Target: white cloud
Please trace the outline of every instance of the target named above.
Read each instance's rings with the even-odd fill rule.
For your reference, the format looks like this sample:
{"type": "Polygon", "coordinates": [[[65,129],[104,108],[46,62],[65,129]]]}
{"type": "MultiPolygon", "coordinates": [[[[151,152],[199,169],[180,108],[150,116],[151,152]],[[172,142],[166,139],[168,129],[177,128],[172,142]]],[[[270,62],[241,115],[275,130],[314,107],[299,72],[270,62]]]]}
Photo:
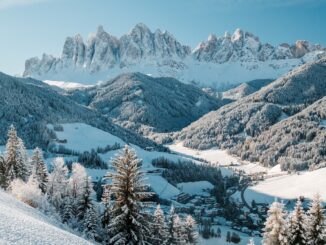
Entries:
{"type": "Polygon", "coordinates": [[[19,6],[23,6],[30,5],[38,3],[48,1],[46,0],[0,0],[0,10],[6,9],[19,6]]]}

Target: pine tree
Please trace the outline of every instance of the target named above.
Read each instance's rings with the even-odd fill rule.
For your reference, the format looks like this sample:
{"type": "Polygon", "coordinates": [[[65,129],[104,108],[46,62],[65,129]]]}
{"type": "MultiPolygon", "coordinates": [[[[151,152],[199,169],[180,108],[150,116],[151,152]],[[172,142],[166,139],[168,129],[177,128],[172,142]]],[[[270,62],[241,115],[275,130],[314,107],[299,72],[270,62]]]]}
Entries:
{"type": "Polygon", "coordinates": [[[48,179],[48,173],[46,165],[43,159],[43,157],[42,150],[38,148],[35,148],[32,158],[32,165],[33,167],[39,183],[39,186],[43,193],[45,193],[47,189],[48,179]]]}
{"type": "Polygon", "coordinates": [[[63,208],[61,210],[61,214],[62,222],[68,224],[70,224],[69,223],[73,217],[72,216],[73,211],[72,200],[69,196],[66,196],[63,200],[63,208]]]}
{"type": "Polygon", "coordinates": [[[108,228],[109,234],[111,235],[110,242],[112,244],[145,244],[150,238],[150,221],[151,219],[150,214],[144,212],[144,208],[149,204],[143,201],[153,194],[147,191],[148,186],[144,184],[144,173],[140,171],[141,166],[141,162],[137,157],[134,151],[125,146],[125,147],[116,158],[112,160],[112,165],[115,169],[115,172],[107,174],[106,178],[112,179],[112,184],[108,185],[115,200],[112,209],[112,221],[108,228]]]}
{"type": "Polygon", "coordinates": [[[180,215],[176,215],[174,219],[174,225],[173,236],[175,239],[175,243],[178,244],[186,244],[185,236],[185,232],[183,228],[183,224],[179,216],[180,215]]]}
{"type": "Polygon", "coordinates": [[[168,232],[169,237],[168,240],[168,244],[176,244],[176,238],[174,236],[174,230],[175,224],[174,223],[176,215],[174,206],[172,205],[170,209],[170,210],[169,214],[167,218],[168,232]]]}
{"type": "Polygon", "coordinates": [[[7,173],[7,165],[5,160],[1,155],[0,157],[0,187],[1,187],[5,189],[9,186],[9,181],[7,173]]]}
{"type": "Polygon", "coordinates": [[[30,174],[30,170],[28,166],[28,157],[26,149],[23,141],[21,138],[17,137],[17,143],[16,158],[16,162],[17,160],[15,167],[16,178],[19,178],[25,181],[27,181],[30,174]]]}
{"type": "Polygon", "coordinates": [[[94,194],[92,183],[90,177],[85,177],[85,186],[83,192],[83,193],[80,197],[79,202],[78,200],[78,205],[77,209],[78,213],[78,220],[82,221],[83,220],[88,209],[92,208],[93,206],[93,202],[92,197],[94,194]]]}
{"type": "Polygon", "coordinates": [[[67,195],[67,186],[68,180],[67,178],[68,174],[68,170],[66,166],[65,167],[64,159],[62,158],[55,158],[53,162],[53,170],[49,176],[49,180],[47,186],[47,192],[50,201],[57,211],[61,212],[60,208],[61,209],[63,205],[63,200],[67,195]]]}
{"type": "Polygon", "coordinates": [[[167,244],[168,237],[167,226],[166,226],[164,214],[159,204],[158,204],[154,213],[153,218],[153,226],[152,230],[153,236],[153,244],[162,245],[160,244],[164,245],[167,244]]]}
{"type": "Polygon", "coordinates": [[[198,235],[196,223],[194,219],[193,219],[191,215],[189,215],[186,217],[185,228],[185,235],[187,244],[196,244],[198,239],[198,235]]]}
{"type": "Polygon", "coordinates": [[[307,214],[307,217],[305,225],[306,231],[306,238],[307,244],[316,245],[320,245],[325,244],[326,238],[326,232],[324,212],[321,202],[320,197],[317,193],[313,199],[310,205],[310,207],[307,214]]]}
{"type": "Polygon", "coordinates": [[[294,210],[291,214],[289,218],[288,237],[288,244],[291,245],[301,245],[306,244],[305,239],[305,227],[304,229],[305,215],[304,210],[303,210],[301,201],[302,200],[298,199],[294,210]]]}
{"type": "Polygon", "coordinates": [[[98,225],[97,227],[98,218],[97,211],[96,213],[95,208],[93,204],[92,205],[92,206],[87,209],[84,218],[84,232],[87,238],[92,240],[96,240],[98,237],[97,231],[98,225]]]}
{"type": "Polygon", "coordinates": [[[103,236],[103,240],[105,244],[110,242],[109,241],[110,237],[108,231],[108,227],[110,223],[111,219],[111,215],[112,207],[110,193],[108,186],[104,186],[104,189],[102,197],[102,202],[104,206],[104,210],[101,216],[101,222],[104,233],[103,236]]]}
{"type": "Polygon", "coordinates": [[[7,133],[8,139],[6,145],[6,153],[5,157],[6,165],[6,169],[7,177],[9,181],[10,182],[18,176],[16,176],[17,166],[17,151],[18,139],[16,130],[13,125],[11,125],[8,131],[8,135],[7,133]]]}
{"type": "Polygon", "coordinates": [[[286,222],[284,218],[285,215],[283,209],[283,204],[276,201],[271,205],[271,206],[268,211],[268,217],[265,223],[263,242],[264,245],[284,245],[288,244],[287,238],[286,233],[287,235],[287,231],[286,222]]]}

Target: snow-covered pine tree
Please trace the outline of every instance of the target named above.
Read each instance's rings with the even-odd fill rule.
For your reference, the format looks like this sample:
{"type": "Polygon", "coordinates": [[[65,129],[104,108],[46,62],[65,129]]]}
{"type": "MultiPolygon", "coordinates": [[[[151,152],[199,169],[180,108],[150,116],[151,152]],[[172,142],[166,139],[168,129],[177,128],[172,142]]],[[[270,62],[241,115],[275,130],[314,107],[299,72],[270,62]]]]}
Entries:
{"type": "Polygon", "coordinates": [[[96,212],[94,204],[92,204],[92,206],[87,209],[84,218],[84,233],[88,239],[95,240],[98,238],[98,227],[97,222],[98,224],[98,217],[99,219],[97,212],[96,212]]]}
{"type": "Polygon", "coordinates": [[[287,231],[288,237],[288,244],[291,245],[302,245],[306,244],[305,239],[305,229],[304,225],[305,219],[305,215],[304,211],[302,207],[302,203],[300,199],[298,199],[295,207],[293,211],[289,217],[288,226],[288,233],[287,231]]]}
{"type": "Polygon", "coordinates": [[[250,238],[247,245],[255,245],[253,238],[250,238]]]}
{"type": "Polygon", "coordinates": [[[287,227],[285,219],[285,214],[283,210],[283,204],[276,201],[274,202],[273,202],[268,211],[268,217],[265,223],[263,242],[264,245],[286,245],[288,244],[287,237],[287,227]]]}
{"type": "Polygon", "coordinates": [[[196,244],[198,240],[198,235],[196,222],[195,221],[191,215],[189,215],[186,217],[185,226],[185,237],[187,244],[196,244]]]}
{"type": "Polygon", "coordinates": [[[110,236],[110,244],[144,244],[148,242],[151,236],[150,231],[150,222],[152,219],[149,213],[145,213],[145,208],[148,204],[144,200],[152,195],[152,193],[148,192],[148,186],[144,184],[144,174],[141,170],[141,162],[137,157],[134,151],[127,146],[125,146],[123,150],[112,160],[112,165],[115,169],[114,173],[110,173],[105,177],[113,180],[109,187],[114,199],[112,211],[112,221],[109,226],[108,229],[110,236]]]}
{"type": "Polygon", "coordinates": [[[11,125],[8,131],[7,138],[8,136],[8,139],[6,145],[6,155],[5,153],[6,169],[7,177],[9,181],[9,182],[16,178],[17,164],[17,151],[18,139],[16,130],[14,126],[12,125],[11,125]]]}
{"type": "Polygon", "coordinates": [[[112,209],[111,202],[110,191],[108,187],[109,186],[104,186],[104,189],[102,197],[102,201],[104,208],[103,212],[101,216],[101,221],[102,227],[105,231],[107,238],[109,234],[107,234],[108,226],[110,224],[111,218],[111,213],[112,209]]]}
{"type": "Polygon", "coordinates": [[[168,233],[166,224],[164,214],[159,204],[158,204],[155,211],[154,210],[153,221],[153,225],[152,229],[153,239],[152,243],[156,245],[163,245],[167,244],[168,240],[168,233]]]}
{"type": "Polygon", "coordinates": [[[307,244],[312,245],[320,245],[325,244],[326,238],[326,227],[325,223],[324,210],[321,203],[320,196],[319,194],[316,194],[313,199],[310,205],[310,207],[307,213],[307,216],[305,224],[306,232],[306,238],[307,244]]]}
{"type": "Polygon", "coordinates": [[[49,180],[47,186],[47,192],[49,199],[50,203],[55,207],[57,211],[61,213],[62,212],[61,208],[63,207],[63,199],[67,196],[68,170],[64,162],[64,158],[55,158],[53,161],[53,170],[49,176],[49,180]]]}
{"type": "Polygon", "coordinates": [[[63,206],[60,213],[62,220],[63,223],[69,224],[71,220],[74,217],[72,216],[73,212],[72,199],[68,196],[66,196],[63,200],[63,206]]]}
{"type": "Polygon", "coordinates": [[[30,172],[28,168],[28,157],[24,143],[22,139],[18,137],[17,138],[17,142],[16,157],[16,161],[17,161],[15,166],[16,178],[19,178],[25,181],[27,181],[30,174],[30,172]]]}
{"type": "Polygon", "coordinates": [[[178,243],[177,237],[175,237],[175,231],[174,233],[175,227],[175,221],[177,214],[176,214],[174,206],[172,205],[169,212],[167,219],[168,233],[168,244],[169,244],[173,245],[178,243]]]}
{"type": "Polygon", "coordinates": [[[5,160],[1,155],[0,158],[0,187],[5,189],[9,186],[9,182],[7,172],[7,166],[5,160]]]}
{"type": "Polygon", "coordinates": [[[46,165],[44,161],[42,151],[41,149],[37,147],[37,148],[34,149],[32,159],[32,166],[34,170],[38,180],[40,188],[41,189],[43,193],[45,193],[47,189],[48,179],[48,173],[46,165]]]}
{"type": "Polygon", "coordinates": [[[175,239],[175,244],[181,245],[182,244],[186,244],[185,234],[184,225],[179,216],[179,215],[176,214],[174,219],[174,223],[173,236],[175,239]]]}
{"type": "Polygon", "coordinates": [[[77,209],[78,213],[78,220],[81,221],[83,220],[88,209],[92,208],[93,206],[93,202],[92,197],[94,194],[91,178],[86,176],[84,180],[85,182],[84,188],[83,192],[78,201],[78,205],[77,209]]]}

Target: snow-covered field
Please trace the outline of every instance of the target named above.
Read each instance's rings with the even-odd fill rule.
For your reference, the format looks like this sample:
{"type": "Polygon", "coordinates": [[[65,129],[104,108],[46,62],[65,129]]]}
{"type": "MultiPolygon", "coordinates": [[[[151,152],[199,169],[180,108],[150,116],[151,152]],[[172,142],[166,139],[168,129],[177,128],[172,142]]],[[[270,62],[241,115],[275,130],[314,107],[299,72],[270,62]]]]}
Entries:
{"type": "MultiPolygon", "coordinates": [[[[265,202],[269,203],[273,202],[275,198],[287,200],[290,199],[295,199],[301,196],[308,198],[312,198],[315,193],[320,193],[322,200],[326,201],[326,188],[325,190],[326,182],[326,168],[321,169],[309,172],[310,171],[290,175],[280,170],[279,164],[272,168],[266,168],[257,163],[253,163],[241,161],[235,157],[231,156],[225,151],[213,148],[213,149],[201,151],[192,149],[182,146],[182,142],[179,143],[167,146],[173,151],[182,154],[203,159],[214,164],[223,164],[221,165],[233,164],[232,168],[245,171],[247,174],[251,174],[261,172],[265,172],[270,177],[274,175],[278,177],[268,178],[254,186],[247,188],[245,192],[245,198],[249,204],[253,199],[257,202],[265,202]]],[[[238,198],[240,201],[240,193],[238,192],[234,194],[234,198],[238,198]]],[[[228,169],[227,170],[232,173],[232,170],[228,169]]]]}
{"type": "Polygon", "coordinates": [[[254,198],[256,202],[273,202],[275,198],[288,200],[289,199],[295,199],[301,196],[311,199],[316,193],[320,193],[322,201],[326,201],[326,177],[326,168],[322,168],[314,171],[301,172],[300,174],[285,175],[283,176],[267,179],[257,185],[248,188],[245,192],[245,198],[249,204],[254,198]]]}
{"type": "Polygon", "coordinates": [[[75,245],[91,244],[91,243],[59,227],[60,226],[36,209],[30,207],[19,201],[18,201],[11,196],[1,190],[0,191],[0,244],[17,244],[26,245],[31,244],[35,245],[62,244],[77,244],[75,245]]]}
{"type": "Polygon", "coordinates": [[[224,165],[226,165],[237,164],[239,160],[238,159],[234,157],[229,155],[225,150],[221,150],[216,148],[214,148],[207,150],[197,150],[193,149],[183,146],[182,142],[178,142],[178,143],[167,145],[171,151],[198,158],[203,159],[213,164],[224,165]]]}

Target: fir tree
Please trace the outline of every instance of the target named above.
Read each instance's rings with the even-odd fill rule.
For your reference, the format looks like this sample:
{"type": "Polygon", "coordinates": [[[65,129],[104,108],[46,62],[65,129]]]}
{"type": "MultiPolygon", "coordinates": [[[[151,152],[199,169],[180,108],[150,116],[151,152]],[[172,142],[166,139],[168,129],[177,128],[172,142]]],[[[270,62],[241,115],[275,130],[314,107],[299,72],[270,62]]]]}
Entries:
{"type": "Polygon", "coordinates": [[[185,236],[187,244],[196,244],[198,239],[198,235],[196,223],[194,219],[193,219],[191,215],[189,215],[186,217],[185,226],[185,236]]]}
{"type": "Polygon", "coordinates": [[[305,215],[304,210],[303,210],[301,201],[302,200],[298,199],[294,210],[291,214],[289,218],[288,237],[288,244],[291,245],[301,245],[306,244],[305,239],[305,227],[304,229],[305,215]]]}
{"type": "Polygon", "coordinates": [[[174,219],[174,229],[173,231],[176,244],[186,244],[185,237],[185,232],[183,226],[183,224],[179,216],[180,215],[176,215],[174,219]]]}
{"type": "Polygon", "coordinates": [[[163,245],[167,244],[168,237],[167,226],[166,226],[164,214],[159,204],[158,204],[154,213],[153,220],[153,226],[152,230],[153,236],[153,242],[151,243],[159,245],[161,244],[163,245]]]}
{"type": "Polygon", "coordinates": [[[9,181],[7,173],[7,165],[4,158],[1,155],[0,157],[0,187],[4,188],[5,190],[9,185],[9,181]]]}
{"type": "Polygon", "coordinates": [[[263,242],[264,245],[286,245],[288,244],[287,237],[287,231],[286,222],[284,218],[285,215],[283,209],[283,204],[276,201],[271,205],[271,206],[268,211],[268,217],[265,223],[263,242]]]}
{"type": "Polygon", "coordinates": [[[25,181],[27,181],[30,174],[30,170],[28,164],[28,157],[24,143],[22,139],[18,137],[17,138],[16,160],[15,171],[16,178],[19,178],[25,181]]]}
{"type": "Polygon", "coordinates": [[[73,212],[72,199],[68,196],[66,196],[63,201],[63,207],[61,211],[61,216],[63,224],[64,223],[69,224],[69,223],[73,217],[72,216],[73,212]]]}
{"type": "Polygon", "coordinates": [[[104,243],[109,243],[109,238],[108,227],[110,223],[111,219],[111,213],[112,209],[110,193],[108,186],[104,186],[104,189],[102,197],[102,202],[104,206],[104,210],[101,216],[101,222],[104,233],[103,235],[103,239],[104,243]]]}
{"type": "Polygon", "coordinates": [[[174,233],[175,227],[175,219],[177,215],[175,212],[175,210],[174,206],[171,206],[169,214],[167,218],[168,232],[169,236],[168,240],[168,244],[177,244],[177,238],[175,236],[175,231],[174,233]]]}
{"type": "Polygon", "coordinates": [[[111,235],[110,242],[112,244],[146,244],[150,238],[150,222],[151,218],[149,214],[144,212],[145,206],[149,204],[143,201],[153,194],[147,191],[148,186],[144,184],[144,173],[140,171],[141,166],[141,162],[137,157],[134,151],[125,146],[125,147],[116,158],[112,160],[112,165],[115,169],[115,172],[109,174],[105,177],[113,180],[109,187],[114,198],[114,202],[112,210],[112,221],[108,228],[109,234],[111,235]]]}
{"type": "Polygon", "coordinates": [[[77,206],[78,214],[78,220],[83,220],[88,209],[93,208],[93,202],[92,197],[94,193],[92,183],[90,177],[86,177],[84,181],[85,181],[85,185],[83,193],[80,198],[78,202],[78,208],[77,206]]]}
{"type": "Polygon", "coordinates": [[[87,209],[84,218],[84,232],[87,238],[92,240],[96,240],[98,237],[97,231],[98,225],[97,227],[98,218],[97,211],[96,213],[95,208],[93,204],[92,205],[92,206],[87,209]]]}
{"type": "Polygon", "coordinates": [[[324,212],[321,202],[320,197],[317,193],[313,199],[310,205],[310,207],[307,214],[306,225],[305,223],[306,233],[306,238],[307,244],[316,245],[320,245],[325,244],[326,238],[326,232],[324,212]]]}
{"type": "Polygon", "coordinates": [[[43,159],[43,157],[42,150],[38,148],[35,148],[32,158],[32,165],[33,167],[39,183],[39,186],[43,193],[45,193],[47,189],[48,179],[48,173],[46,165],[43,159]]]}
{"type": "Polygon", "coordinates": [[[17,169],[18,171],[16,164],[17,166],[17,152],[18,146],[17,148],[18,143],[18,139],[16,130],[13,125],[11,125],[8,131],[8,135],[7,133],[8,139],[6,145],[6,155],[5,159],[6,163],[6,169],[7,177],[9,181],[10,182],[17,177],[16,175],[17,169]]]}

